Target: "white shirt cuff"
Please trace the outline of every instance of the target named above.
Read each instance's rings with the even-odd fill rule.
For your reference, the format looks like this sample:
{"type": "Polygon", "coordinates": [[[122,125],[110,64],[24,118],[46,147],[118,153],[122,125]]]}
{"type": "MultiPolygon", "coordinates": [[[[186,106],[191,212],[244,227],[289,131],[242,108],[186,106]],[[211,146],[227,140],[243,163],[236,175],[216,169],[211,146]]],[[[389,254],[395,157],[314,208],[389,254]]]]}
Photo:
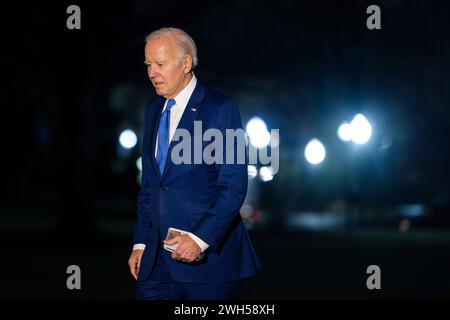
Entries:
{"type": "Polygon", "coordinates": [[[135,250],[145,250],[146,245],[144,244],[134,244],[133,248],[133,252],[135,250]]]}
{"type": "Polygon", "coordinates": [[[198,244],[201,249],[201,252],[204,252],[207,248],[208,250],[209,245],[199,238],[192,233],[189,232],[188,235],[198,244]]]}
{"type": "MultiPolygon", "coordinates": [[[[198,244],[201,249],[201,252],[204,252],[207,248],[208,250],[209,245],[199,238],[192,233],[188,233],[189,236],[198,244]]],[[[138,243],[140,244],[134,244],[133,248],[133,252],[135,250],[145,250],[146,245],[144,244],[138,243]]]]}

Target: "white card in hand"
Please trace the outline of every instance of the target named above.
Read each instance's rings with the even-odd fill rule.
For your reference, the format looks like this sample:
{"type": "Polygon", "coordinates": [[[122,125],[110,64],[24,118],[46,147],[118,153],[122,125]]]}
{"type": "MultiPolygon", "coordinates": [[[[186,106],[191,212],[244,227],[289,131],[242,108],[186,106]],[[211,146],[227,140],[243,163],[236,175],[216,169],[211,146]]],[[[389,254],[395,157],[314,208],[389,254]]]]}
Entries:
{"type": "MultiPolygon", "coordinates": [[[[166,238],[166,240],[168,240],[180,235],[187,234],[189,233],[186,231],[170,227],[168,230],[166,238]]],[[[164,248],[169,251],[172,252],[176,250],[177,246],[177,244],[170,245],[164,244],[164,248]]]]}

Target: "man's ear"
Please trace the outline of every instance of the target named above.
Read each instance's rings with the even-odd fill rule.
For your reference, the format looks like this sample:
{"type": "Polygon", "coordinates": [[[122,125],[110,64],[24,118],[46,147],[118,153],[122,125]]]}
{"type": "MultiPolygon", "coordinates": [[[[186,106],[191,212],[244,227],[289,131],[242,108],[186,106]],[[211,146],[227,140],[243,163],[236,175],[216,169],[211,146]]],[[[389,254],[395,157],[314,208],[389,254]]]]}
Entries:
{"type": "Polygon", "coordinates": [[[191,55],[186,54],[185,56],[184,54],[183,61],[184,71],[186,74],[192,71],[193,62],[192,57],[191,55]]]}

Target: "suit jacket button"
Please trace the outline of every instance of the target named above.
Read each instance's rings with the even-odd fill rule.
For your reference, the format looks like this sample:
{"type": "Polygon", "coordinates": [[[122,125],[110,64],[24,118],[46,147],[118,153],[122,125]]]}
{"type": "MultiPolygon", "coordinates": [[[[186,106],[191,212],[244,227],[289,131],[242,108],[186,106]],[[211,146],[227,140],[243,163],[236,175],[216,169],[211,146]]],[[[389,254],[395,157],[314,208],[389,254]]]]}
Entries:
{"type": "Polygon", "coordinates": [[[160,187],[160,191],[166,191],[169,189],[166,187],[160,187]]]}

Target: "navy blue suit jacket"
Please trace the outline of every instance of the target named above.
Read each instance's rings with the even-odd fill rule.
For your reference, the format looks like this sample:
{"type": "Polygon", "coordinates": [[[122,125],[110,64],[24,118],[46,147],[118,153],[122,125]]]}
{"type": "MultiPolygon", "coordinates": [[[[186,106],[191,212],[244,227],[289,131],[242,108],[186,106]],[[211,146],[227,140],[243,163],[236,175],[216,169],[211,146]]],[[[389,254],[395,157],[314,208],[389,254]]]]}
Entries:
{"type": "MultiPolygon", "coordinates": [[[[171,141],[163,174],[160,175],[154,154],[157,132],[165,99],[157,95],[145,108],[145,122],[143,138],[142,167],[143,171],[141,189],[138,196],[137,221],[134,239],[134,243],[145,243],[146,248],[142,257],[138,280],[143,280],[150,276],[158,250],[160,238],[164,239],[169,227],[190,231],[209,245],[201,261],[190,263],[179,262],[166,255],[166,264],[172,277],[178,282],[213,282],[232,281],[252,276],[262,267],[240,216],[239,211],[247,193],[247,164],[207,164],[202,160],[202,164],[194,164],[192,147],[191,164],[174,164],[171,160],[171,152],[176,142],[171,141]]],[[[203,133],[211,127],[221,130],[225,138],[225,130],[242,128],[239,111],[233,102],[222,94],[206,87],[199,80],[177,127],[188,130],[191,134],[193,145],[194,137],[194,121],[201,121],[203,133]]],[[[202,142],[202,151],[209,142],[202,142]]]]}

